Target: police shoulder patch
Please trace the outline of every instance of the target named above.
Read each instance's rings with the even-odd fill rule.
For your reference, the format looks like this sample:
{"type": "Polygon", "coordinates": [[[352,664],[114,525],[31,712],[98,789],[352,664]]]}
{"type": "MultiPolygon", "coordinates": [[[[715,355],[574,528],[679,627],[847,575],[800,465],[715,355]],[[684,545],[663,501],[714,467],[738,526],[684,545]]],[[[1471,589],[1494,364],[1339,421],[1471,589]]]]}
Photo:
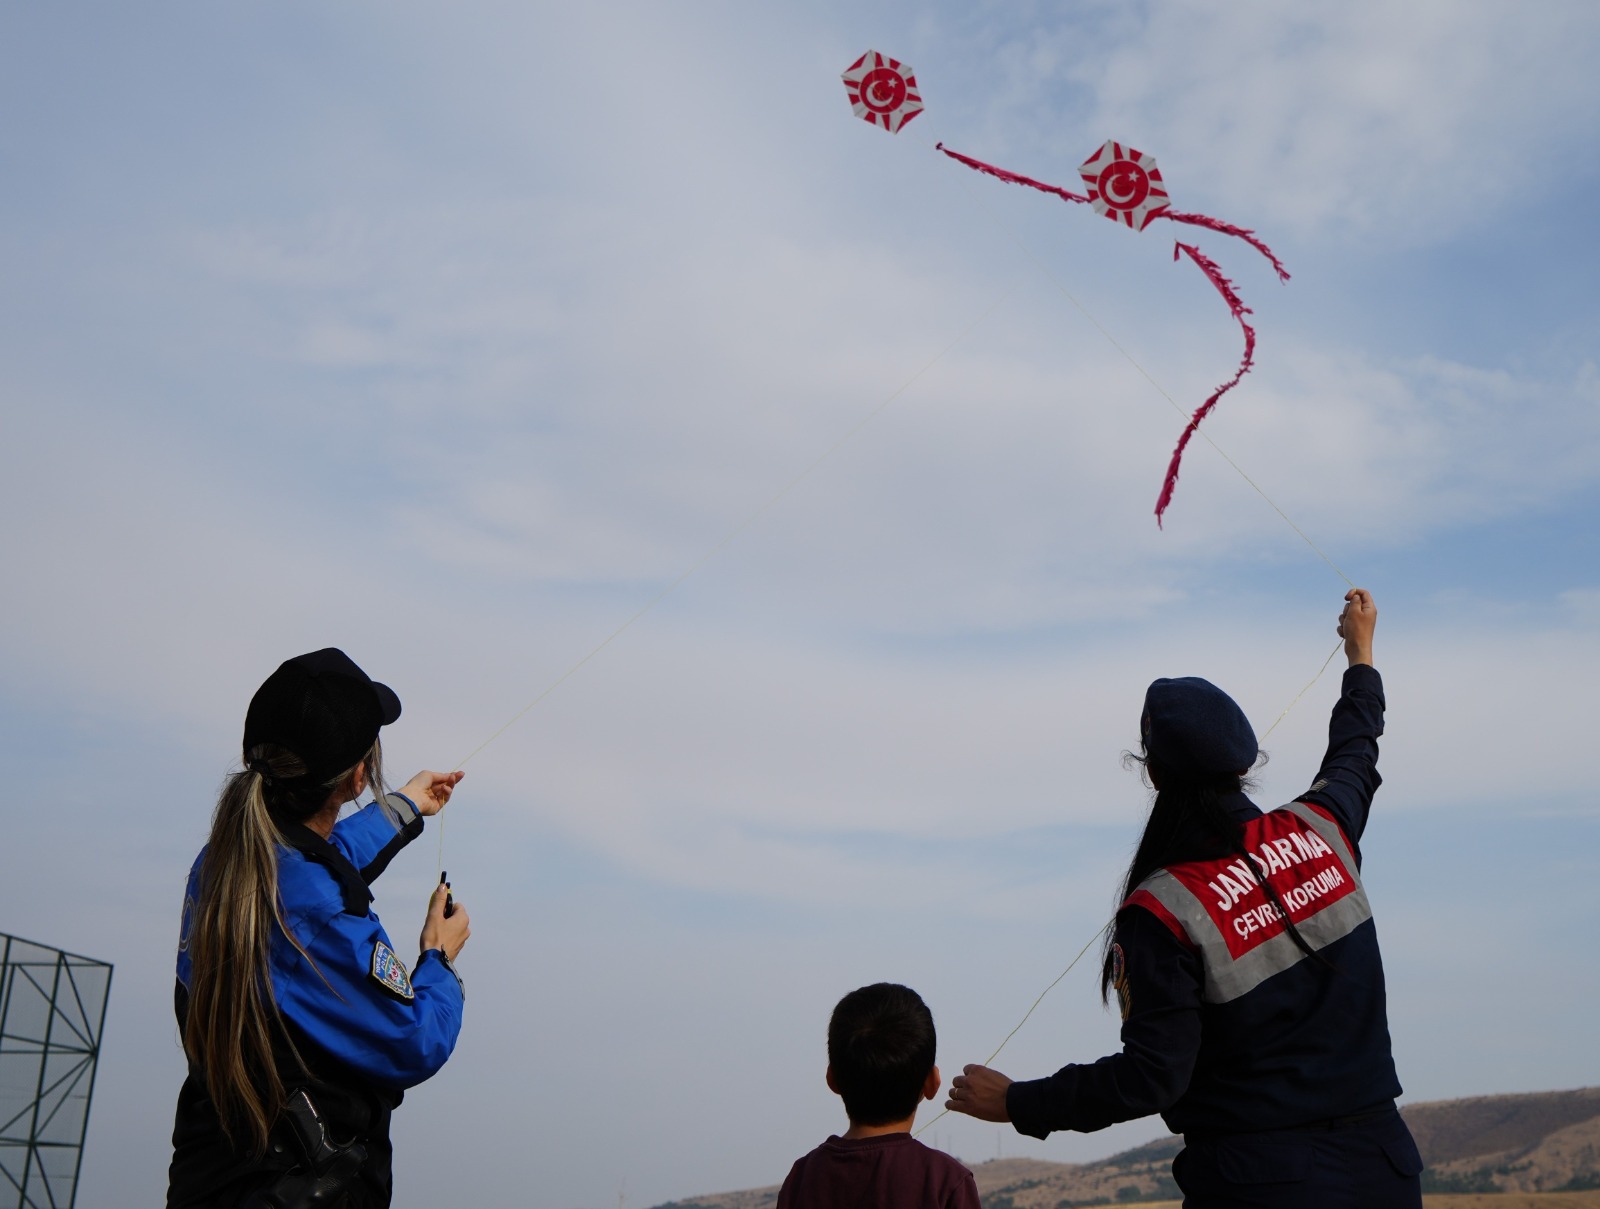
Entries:
{"type": "Polygon", "coordinates": [[[384,989],[405,1001],[414,1001],[415,993],[406,968],[388,944],[381,940],[375,944],[371,965],[371,977],[384,989]]]}

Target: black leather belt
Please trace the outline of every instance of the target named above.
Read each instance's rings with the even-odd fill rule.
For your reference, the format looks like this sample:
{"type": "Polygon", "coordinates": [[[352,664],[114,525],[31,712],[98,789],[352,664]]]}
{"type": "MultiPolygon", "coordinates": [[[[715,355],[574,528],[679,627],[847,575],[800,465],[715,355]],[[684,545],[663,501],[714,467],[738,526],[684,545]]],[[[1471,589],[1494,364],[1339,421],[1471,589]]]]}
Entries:
{"type": "Polygon", "coordinates": [[[1186,1144],[1213,1143],[1233,1138],[1275,1134],[1306,1132],[1331,1132],[1360,1126],[1391,1117],[1399,1111],[1392,1102],[1387,1104],[1350,1114],[1273,1129],[1218,1133],[1191,1131],[1183,1135],[1186,1144]]]}

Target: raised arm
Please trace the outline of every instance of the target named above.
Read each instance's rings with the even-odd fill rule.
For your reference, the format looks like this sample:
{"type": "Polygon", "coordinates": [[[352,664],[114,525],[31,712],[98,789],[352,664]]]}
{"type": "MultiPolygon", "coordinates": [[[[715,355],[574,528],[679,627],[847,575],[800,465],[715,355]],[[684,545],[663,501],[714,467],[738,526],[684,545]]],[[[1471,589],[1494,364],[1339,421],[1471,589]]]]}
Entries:
{"type": "Polygon", "coordinates": [[[330,839],[356,867],[369,885],[381,874],[398,851],[422,833],[424,817],[439,813],[450,798],[455,787],[464,776],[464,772],[440,773],[423,770],[398,791],[389,794],[336,824],[330,839]]]}
{"type": "Polygon", "coordinates": [[[1300,799],[1321,806],[1334,816],[1360,861],[1359,842],[1366,826],[1374,794],[1383,781],[1377,770],[1378,740],[1384,729],[1385,699],[1381,677],[1372,664],[1373,636],[1378,612],[1370,592],[1356,587],[1346,594],[1346,604],[1340,615],[1337,632],[1344,640],[1349,667],[1344,675],[1341,694],[1330,719],[1328,748],[1313,784],[1300,799]]]}

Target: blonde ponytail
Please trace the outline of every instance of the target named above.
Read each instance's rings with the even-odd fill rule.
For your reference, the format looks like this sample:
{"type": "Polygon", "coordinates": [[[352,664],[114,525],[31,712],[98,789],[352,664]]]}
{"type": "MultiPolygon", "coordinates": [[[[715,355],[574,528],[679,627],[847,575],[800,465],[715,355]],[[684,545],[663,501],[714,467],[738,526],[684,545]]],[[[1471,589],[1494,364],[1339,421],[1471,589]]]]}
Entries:
{"type": "MultiPolygon", "coordinates": [[[[259,1156],[267,1147],[270,1130],[285,1102],[283,1075],[274,1059],[274,1036],[281,1038],[298,1065],[301,1060],[282,1024],[272,992],[270,959],[274,928],[280,931],[311,965],[316,966],[284,920],[278,882],[278,848],[285,842],[276,819],[299,821],[314,815],[341,786],[354,786],[355,768],[308,792],[292,793],[276,786],[306,774],[303,762],[282,748],[267,746],[251,749],[248,768],[229,777],[218,800],[200,873],[198,894],[187,947],[192,964],[184,1039],[185,1054],[203,1073],[207,1092],[229,1139],[259,1156]]],[[[376,743],[364,762],[375,792],[382,793],[381,756],[376,743]]]]}

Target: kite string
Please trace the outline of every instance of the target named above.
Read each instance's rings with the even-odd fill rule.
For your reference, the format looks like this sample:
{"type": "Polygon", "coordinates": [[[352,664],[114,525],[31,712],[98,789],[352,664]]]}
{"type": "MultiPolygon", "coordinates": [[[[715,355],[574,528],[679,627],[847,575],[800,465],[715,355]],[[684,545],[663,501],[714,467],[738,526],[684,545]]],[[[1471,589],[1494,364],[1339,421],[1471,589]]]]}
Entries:
{"type": "MultiPolygon", "coordinates": [[[[442,809],[435,817],[437,834],[436,869],[435,877],[440,881],[444,880],[443,854],[444,846],[444,830],[445,816],[442,809]]],[[[434,891],[430,889],[430,897],[434,891]]]]}
{"type": "MultiPolygon", "coordinates": [[[[998,296],[987,309],[961,331],[916,372],[732,530],[694,564],[670,582],[625,621],[455,765],[457,771],[510,728],[759,519],[967,337],[999,304],[998,296]]],[[[1142,376],[1183,416],[1187,413],[1153,376],[1067,288],[1009,225],[1001,221],[1000,225],[1037,268],[1142,376]]],[[[1204,430],[1199,434],[1339,577],[1352,587],[1354,583],[1271,498],[1204,430]]],[[[997,178],[1059,195],[1067,201],[1088,202],[1085,197],[979,162],[935,143],[934,150],[997,178]]],[[[1194,221],[1247,238],[1252,233],[1201,215],[1176,215],[1180,221],[1194,221]]],[[[442,862],[442,825],[439,850],[442,862]]]]}
{"type": "MultiPolygon", "coordinates": [[[[663,588],[604,639],[455,765],[457,770],[501,736],[764,515],[947,355],[995,310],[999,297],[923,366],[727,534],[701,558],[663,588]]],[[[1012,239],[1067,299],[1181,415],[1184,410],[1162,386],[1064,285],[1009,225],[1001,224],[1012,239]]],[[[1198,433],[1326,564],[1350,586],[1354,583],[1206,432],[1198,433]]],[[[1114,916],[1095,932],[1063,970],[1038,995],[1021,1018],[984,1061],[990,1065],[1015,1035],[1022,1029],[1049,993],[1064,979],[1115,922],[1114,916]]],[[[998,170],[940,146],[936,150],[1000,179],[1052,193],[1072,202],[1089,200],[1045,184],[998,170]]],[[[1321,678],[1343,644],[1336,645],[1315,676],[1295,696],[1261,736],[1267,738],[1321,678]]],[[[437,815],[437,874],[443,873],[444,815],[437,815]]],[[[945,1108],[915,1131],[918,1136],[951,1111],[945,1108]]],[[[1233,230],[1263,250],[1285,277],[1275,257],[1247,233],[1233,230]]]]}
{"type": "MultiPolygon", "coordinates": [[[[1046,996],[1062,981],[1115,922],[1114,916],[1093,935],[1061,973],[1038,995],[1022,1018],[985,1060],[983,1065],[988,1067],[1027,1021],[1046,996]]],[[[948,1113],[950,1109],[944,1109],[917,1129],[912,1136],[920,1134],[948,1113]]]]}
{"type": "Polygon", "coordinates": [[[1042,1001],[1056,985],[1065,978],[1088,951],[1107,931],[1114,924],[1114,916],[1094,934],[1067,966],[1037,997],[1022,1018],[985,1060],[984,1065],[991,1064],[1008,1043],[1025,1024],[1042,1001]]]}
{"type": "MultiPolygon", "coordinates": [[[[858,434],[963,341],[995,311],[1004,295],[997,294],[988,305],[920,367],[762,503],[731,528],[721,539],[685,570],[665,585],[599,643],[548,684],[538,695],[455,764],[453,770],[459,770],[535,708],[682,584],[775,507],[779,502],[858,434]]],[[[440,819],[436,874],[443,873],[443,814],[440,819]]]]}
{"type": "Polygon", "coordinates": [[[779,502],[852,439],[966,338],[996,309],[1001,299],[997,296],[984,310],[908,378],[763,502],[735,525],[713,546],[691,565],[663,587],[601,642],[573,664],[531,701],[456,764],[457,770],[486,748],[676,589],[776,506],[779,502]]]}
{"type": "Polygon", "coordinates": [[[1260,738],[1260,742],[1264,742],[1293,709],[1320,680],[1333,660],[1344,647],[1344,640],[1341,638],[1316,674],[1285,707],[1260,738]]]}

